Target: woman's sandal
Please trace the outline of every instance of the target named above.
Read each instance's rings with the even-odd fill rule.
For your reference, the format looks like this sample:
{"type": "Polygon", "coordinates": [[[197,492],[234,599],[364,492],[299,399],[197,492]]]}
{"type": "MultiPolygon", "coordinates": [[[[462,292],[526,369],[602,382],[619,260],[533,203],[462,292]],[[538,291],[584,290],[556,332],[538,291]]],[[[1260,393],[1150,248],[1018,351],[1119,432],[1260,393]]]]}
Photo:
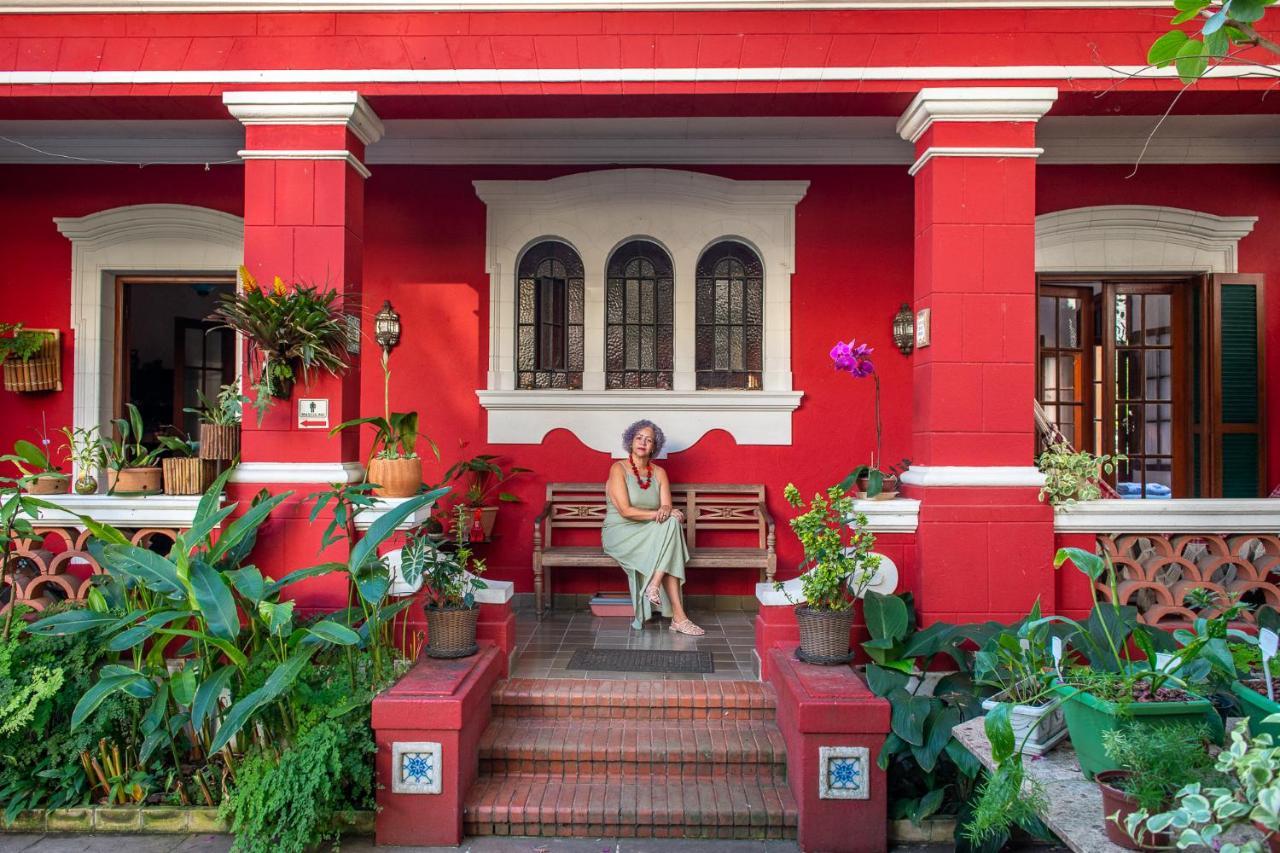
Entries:
{"type": "Polygon", "coordinates": [[[683,620],[673,620],[669,628],[670,631],[692,636],[701,636],[705,635],[706,631],[688,619],[683,620]]]}
{"type": "Polygon", "coordinates": [[[661,596],[657,587],[652,586],[648,586],[645,593],[645,597],[652,606],[661,606],[661,596]]]}

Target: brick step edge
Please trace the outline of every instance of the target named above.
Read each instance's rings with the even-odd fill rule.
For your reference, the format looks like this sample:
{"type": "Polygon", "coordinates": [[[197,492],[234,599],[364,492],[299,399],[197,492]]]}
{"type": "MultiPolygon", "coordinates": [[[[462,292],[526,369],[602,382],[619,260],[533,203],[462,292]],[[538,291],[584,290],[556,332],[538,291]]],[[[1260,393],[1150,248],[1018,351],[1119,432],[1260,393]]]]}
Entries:
{"type": "MultiPolygon", "coordinates": [[[[218,807],[155,806],[92,806],[26,811],[21,812],[11,825],[0,824],[0,838],[5,833],[41,833],[50,832],[99,833],[115,832],[149,834],[229,834],[231,826],[218,818],[218,807]]],[[[342,835],[374,835],[375,811],[359,811],[336,816],[334,824],[342,835]]]]}
{"type": "Polygon", "coordinates": [[[479,835],[584,836],[727,838],[772,838],[793,837],[797,821],[797,807],[786,784],[737,783],[725,780],[710,780],[693,787],[676,782],[565,782],[525,777],[480,777],[465,798],[463,819],[466,832],[479,835]]]}
{"type": "Polygon", "coordinates": [[[492,696],[494,715],[543,718],[570,717],[631,719],[773,719],[776,697],[771,685],[759,682],[731,681],[679,681],[663,682],[571,679],[509,679],[498,684],[492,696]]]}
{"type": "Polygon", "coordinates": [[[625,763],[602,761],[574,761],[552,760],[544,761],[489,759],[480,759],[479,770],[481,775],[495,777],[508,776],[543,780],[622,783],[637,783],[659,779],[681,780],[687,783],[700,783],[716,779],[741,782],[760,781],[783,785],[786,781],[786,763],[767,764],[745,763],[693,762],[675,765],[665,762],[643,763],[625,763]]]}

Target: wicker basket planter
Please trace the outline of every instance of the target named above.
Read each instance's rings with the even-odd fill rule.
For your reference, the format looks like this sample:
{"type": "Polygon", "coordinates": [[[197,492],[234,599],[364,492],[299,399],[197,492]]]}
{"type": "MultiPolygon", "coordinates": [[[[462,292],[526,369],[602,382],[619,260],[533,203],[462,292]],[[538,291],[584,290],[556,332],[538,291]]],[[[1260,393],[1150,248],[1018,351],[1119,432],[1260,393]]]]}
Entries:
{"type": "Polygon", "coordinates": [[[4,386],[6,390],[18,392],[62,391],[61,374],[61,357],[60,334],[58,330],[31,329],[30,331],[47,332],[48,336],[42,345],[40,351],[25,362],[15,357],[7,358],[3,364],[4,386]]]}
{"type": "Polygon", "coordinates": [[[240,452],[240,425],[236,424],[226,425],[217,425],[202,423],[199,426],[199,447],[198,454],[200,459],[229,461],[238,457],[240,452]]]}
{"type": "Polygon", "coordinates": [[[453,607],[438,608],[429,605],[424,608],[427,622],[428,645],[426,651],[427,655],[434,658],[463,658],[477,653],[476,632],[479,608],[453,607]]]}
{"type": "Polygon", "coordinates": [[[162,470],[160,466],[139,467],[141,468],[108,469],[108,491],[113,494],[123,494],[144,495],[159,494],[163,492],[162,470]]]}
{"type": "Polygon", "coordinates": [[[815,610],[802,603],[795,609],[801,640],[798,656],[803,662],[827,665],[845,664],[852,660],[850,637],[855,613],[852,609],[841,611],[815,610]]]}
{"type": "Polygon", "coordinates": [[[198,458],[166,458],[162,461],[164,494],[173,495],[201,495],[207,490],[217,476],[217,460],[198,458]]]}
{"type": "Polygon", "coordinates": [[[397,458],[381,458],[375,457],[369,461],[367,480],[378,485],[373,491],[374,495],[382,497],[399,498],[409,497],[417,493],[422,483],[422,461],[419,457],[397,458]]]}

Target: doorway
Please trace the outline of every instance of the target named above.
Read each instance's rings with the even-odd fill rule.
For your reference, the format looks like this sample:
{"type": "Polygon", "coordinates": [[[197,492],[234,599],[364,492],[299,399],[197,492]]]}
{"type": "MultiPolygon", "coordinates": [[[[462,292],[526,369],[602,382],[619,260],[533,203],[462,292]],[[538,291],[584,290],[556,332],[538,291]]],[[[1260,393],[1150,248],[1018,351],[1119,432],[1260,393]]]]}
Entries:
{"type": "Polygon", "coordinates": [[[199,406],[199,392],[214,400],[221,385],[235,381],[236,372],[236,343],[234,333],[205,319],[215,310],[221,295],[234,293],[235,278],[224,276],[121,276],[116,279],[117,328],[115,362],[115,417],[124,416],[128,402],[138,407],[148,431],[147,438],[153,441],[155,433],[196,435],[199,417],[183,410],[199,406]]]}

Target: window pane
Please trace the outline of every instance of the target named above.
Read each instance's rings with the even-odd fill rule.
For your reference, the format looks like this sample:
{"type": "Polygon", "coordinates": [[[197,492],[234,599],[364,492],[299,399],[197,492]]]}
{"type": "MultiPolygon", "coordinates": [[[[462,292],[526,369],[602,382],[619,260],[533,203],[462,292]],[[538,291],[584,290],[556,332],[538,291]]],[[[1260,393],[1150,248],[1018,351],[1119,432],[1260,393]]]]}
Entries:
{"type": "Polygon", "coordinates": [[[1143,390],[1142,379],[1142,363],[1141,352],[1130,350],[1117,350],[1116,355],[1116,373],[1115,377],[1116,389],[1115,395],[1118,400],[1141,399],[1143,390]]]}
{"type": "Polygon", "coordinates": [[[1041,346],[1047,348],[1057,348],[1057,325],[1055,319],[1055,309],[1057,298],[1049,296],[1041,296],[1038,301],[1038,328],[1041,346]]]}
{"type": "Polygon", "coordinates": [[[517,384],[519,388],[580,387],[583,366],[581,340],[584,309],[584,271],[578,254],[565,243],[549,240],[530,247],[517,264],[516,347],[517,384]]]}
{"type": "Polygon", "coordinates": [[[1172,364],[1172,351],[1163,349],[1146,350],[1145,357],[1146,385],[1145,395],[1148,400],[1171,400],[1173,387],[1172,364]]]}
{"type": "Polygon", "coordinates": [[[671,261],[663,249],[650,241],[634,240],[619,247],[610,258],[606,272],[606,388],[654,388],[671,387],[670,359],[664,361],[663,354],[671,351],[673,344],[670,340],[673,316],[673,283],[671,261]]]}
{"type": "Polygon", "coordinates": [[[1080,314],[1081,302],[1076,299],[1065,298],[1058,300],[1058,331],[1057,335],[1059,347],[1072,349],[1080,347],[1080,326],[1081,318],[1080,314]]]}
{"type": "Polygon", "coordinates": [[[747,247],[734,241],[723,241],[708,248],[698,262],[695,285],[695,352],[698,388],[736,388],[759,389],[761,385],[759,372],[763,362],[763,281],[761,260],[747,247]]]}
{"type": "Polygon", "coordinates": [[[1169,345],[1171,341],[1171,296],[1167,294],[1147,294],[1142,298],[1144,319],[1145,339],[1144,343],[1148,345],[1169,345]]]}

